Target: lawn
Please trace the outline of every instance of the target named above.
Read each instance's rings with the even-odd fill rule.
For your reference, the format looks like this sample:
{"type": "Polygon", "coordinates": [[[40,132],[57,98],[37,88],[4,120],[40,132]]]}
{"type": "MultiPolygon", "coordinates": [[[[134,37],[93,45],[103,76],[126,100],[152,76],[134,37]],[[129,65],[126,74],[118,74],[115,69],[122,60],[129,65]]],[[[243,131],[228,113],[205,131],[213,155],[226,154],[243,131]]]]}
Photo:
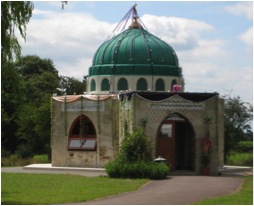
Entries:
{"type": "Polygon", "coordinates": [[[74,175],[46,174],[1,173],[2,177],[1,185],[2,191],[1,203],[11,205],[15,204],[22,205],[27,205],[40,204],[38,205],[69,203],[82,202],[115,194],[136,190],[149,181],[144,179],[132,180],[134,179],[113,179],[106,177],[89,177],[74,175]]]}
{"type": "Polygon", "coordinates": [[[240,191],[232,194],[219,197],[215,198],[209,199],[195,203],[193,204],[196,205],[253,205],[253,176],[248,176],[250,177],[243,177],[245,181],[244,182],[242,187],[240,191]]]}

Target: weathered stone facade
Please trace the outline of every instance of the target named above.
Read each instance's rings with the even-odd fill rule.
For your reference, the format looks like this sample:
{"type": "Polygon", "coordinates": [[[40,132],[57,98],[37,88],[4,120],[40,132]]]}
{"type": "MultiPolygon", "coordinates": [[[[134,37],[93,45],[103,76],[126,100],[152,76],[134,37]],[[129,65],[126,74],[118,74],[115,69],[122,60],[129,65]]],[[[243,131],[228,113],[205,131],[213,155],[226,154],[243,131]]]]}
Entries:
{"type": "Polygon", "coordinates": [[[168,161],[172,171],[179,169],[177,167],[189,164],[188,169],[198,174],[200,169],[200,139],[207,134],[207,126],[204,122],[204,117],[209,115],[212,119],[209,129],[209,133],[212,143],[212,149],[210,169],[212,174],[217,174],[218,167],[223,166],[224,129],[223,108],[223,101],[216,92],[211,94],[183,93],[179,94],[167,93],[134,92],[117,95],[83,95],[60,97],[54,97],[52,104],[52,165],[57,166],[100,167],[104,167],[107,162],[114,159],[126,131],[132,132],[135,127],[145,127],[145,134],[152,139],[154,159],[158,155],[163,154],[168,161]],[[70,149],[71,130],[75,121],[83,113],[92,123],[96,132],[96,145],[93,150],[76,148],[70,149]],[[164,153],[160,153],[159,140],[160,142],[160,128],[165,120],[174,125],[172,137],[164,139],[168,142],[168,149],[164,153]],[[179,146],[183,147],[178,153],[179,146]],[[178,138],[182,138],[181,142],[178,138]]]}
{"type": "Polygon", "coordinates": [[[73,96],[66,96],[66,102],[65,97],[53,98],[52,109],[52,166],[66,166],[89,167],[103,167],[105,163],[114,158],[115,154],[118,150],[117,123],[118,103],[117,96],[108,96],[102,100],[99,100],[100,96],[92,95],[95,100],[90,99],[85,95],[76,96],[75,101],[70,100],[73,96]],[[73,123],[82,113],[91,120],[96,132],[96,146],[94,150],[68,149],[71,129],[73,123]],[[83,105],[81,108],[81,101],[83,105]]]}

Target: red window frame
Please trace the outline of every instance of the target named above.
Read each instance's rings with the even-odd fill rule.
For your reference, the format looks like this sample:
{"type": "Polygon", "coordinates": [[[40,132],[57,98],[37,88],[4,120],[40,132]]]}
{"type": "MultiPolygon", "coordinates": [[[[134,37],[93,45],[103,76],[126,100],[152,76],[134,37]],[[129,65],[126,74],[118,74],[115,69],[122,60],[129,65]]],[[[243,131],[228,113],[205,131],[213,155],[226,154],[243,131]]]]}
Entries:
{"type": "Polygon", "coordinates": [[[96,131],[94,126],[92,122],[88,117],[83,114],[82,115],[76,118],[72,124],[71,128],[69,132],[68,145],[68,150],[86,150],[95,151],[96,149],[97,144],[96,131]],[[82,129],[80,129],[80,124],[82,127],[82,129]]]}

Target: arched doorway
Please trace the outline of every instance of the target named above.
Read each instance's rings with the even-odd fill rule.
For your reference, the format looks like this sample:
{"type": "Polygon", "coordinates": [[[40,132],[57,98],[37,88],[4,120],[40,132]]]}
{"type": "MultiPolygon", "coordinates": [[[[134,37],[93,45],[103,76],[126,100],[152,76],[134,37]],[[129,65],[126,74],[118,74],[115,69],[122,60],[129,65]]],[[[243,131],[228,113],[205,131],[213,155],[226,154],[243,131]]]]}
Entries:
{"type": "Polygon", "coordinates": [[[156,157],[160,156],[166,159],[171,171],[180,170],[194,170],[194,162],[195,148],[194,150],[195,142],[195,137],[193,129],[190,123],[187,119],[182,116],[178,114],[173,114],[164,119],[161,124],[159,128],[157,133],[156,144],[156,157]]]}

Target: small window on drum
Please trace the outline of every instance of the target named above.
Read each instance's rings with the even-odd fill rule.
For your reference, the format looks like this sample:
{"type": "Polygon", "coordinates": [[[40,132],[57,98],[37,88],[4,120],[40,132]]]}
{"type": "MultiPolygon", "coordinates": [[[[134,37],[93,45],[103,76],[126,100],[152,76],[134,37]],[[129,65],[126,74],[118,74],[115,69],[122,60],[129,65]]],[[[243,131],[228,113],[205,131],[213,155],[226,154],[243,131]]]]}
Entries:
{"type": "Polygon", "coordinates": [[[145,91],[149,89],[148,88],[147,82],[144,78],[140,78],[137,83],[137,90],[145,91]]]}
{"type": "Polygon", "coordinates": [[[104,78],[101,84],[101,91],[109,91],[110,89],[110,84],[109,80],[105,78],[105,80],[104,78]]]}
{"type": "Polygon", "coordinates": [[[126,79],[125,78],[121,78],[121,80],[120,78],[117,85],[117,89],[118,91],[123,90],[128,90],[128,83],[126,79]]]}
{"type": "Polygon", "coordinates": [[[155,90],[158,91],[165,91],[165,85],[163,79],[159,79],[156,81],[155,90]]]}
{"type": "Polygon", "coordinates": [[[97,144],[96,137],[96,132],[93,124],[89,118],[84,115],[80,115],[73,123],[71,129],[69,133],[68,144],[68,149],[71,150],[96,150],[96,142],[97,144]]]}
{"type": "Polygon", "coordinates": [[[95,91],[96,89],[96,83],[94,79],[91,80],[90,91],[95,91]]]}

